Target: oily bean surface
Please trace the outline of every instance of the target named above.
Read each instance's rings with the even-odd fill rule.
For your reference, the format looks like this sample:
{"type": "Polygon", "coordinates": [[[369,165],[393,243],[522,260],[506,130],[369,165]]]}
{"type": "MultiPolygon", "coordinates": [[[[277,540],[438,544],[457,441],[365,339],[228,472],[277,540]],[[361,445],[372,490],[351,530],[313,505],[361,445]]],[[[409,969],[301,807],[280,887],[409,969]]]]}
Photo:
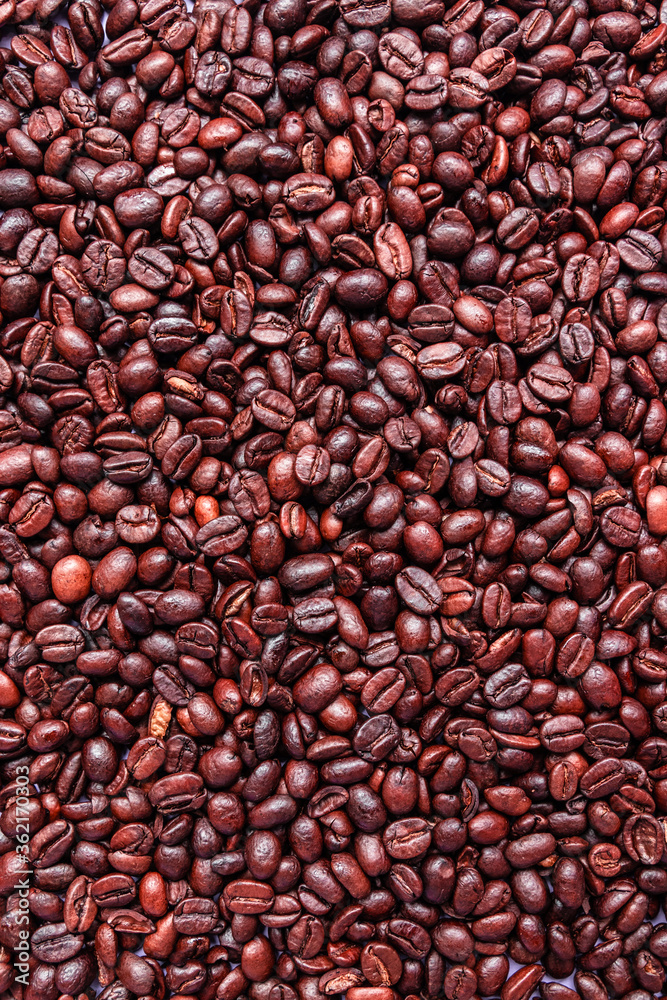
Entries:
{"type": "Polygon", "coordinates": [[[267,0],[2,0],[0,63],[0,1000],[440,1000],[650,1000],[664,995],[667,972],[667,223],[667,6],[639,0],[267,0]]]}

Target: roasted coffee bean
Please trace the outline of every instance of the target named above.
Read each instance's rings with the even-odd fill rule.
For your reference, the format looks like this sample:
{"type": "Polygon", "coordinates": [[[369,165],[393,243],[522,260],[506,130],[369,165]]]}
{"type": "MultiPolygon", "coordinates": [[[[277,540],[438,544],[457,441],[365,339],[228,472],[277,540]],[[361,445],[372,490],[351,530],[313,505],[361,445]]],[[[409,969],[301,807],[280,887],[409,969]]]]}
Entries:
{"type": "Polygon", "coordinates": [[[496,4],[434,0],[271,0],[267,3],[8,3],[0,6],[7,41],[0,60],[0,545],[1,993],[14,997],[29,933],[27,999],[196,996],[209,1000],[415,1000],[486,998],[564,1000],[644,999],[664,993],[667,793],[667,463],[667,297],[666,12],[647,2],[496,4]]]}

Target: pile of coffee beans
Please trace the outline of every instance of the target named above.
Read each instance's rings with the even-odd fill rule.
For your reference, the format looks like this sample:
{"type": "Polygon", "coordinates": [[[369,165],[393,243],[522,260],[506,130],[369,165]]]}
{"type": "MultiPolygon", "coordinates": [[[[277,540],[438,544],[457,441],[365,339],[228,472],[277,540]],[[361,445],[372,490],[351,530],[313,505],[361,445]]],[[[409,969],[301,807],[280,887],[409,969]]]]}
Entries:
{"type": "Polygon", "coordinates": [[[665,990],[667,947],[667,635],[667,3],[628,0],[230,0],[1,0],[0,86],[0,1000],[317,1000],[344,995],[347,1000],[651,1000],[665,990]]]}

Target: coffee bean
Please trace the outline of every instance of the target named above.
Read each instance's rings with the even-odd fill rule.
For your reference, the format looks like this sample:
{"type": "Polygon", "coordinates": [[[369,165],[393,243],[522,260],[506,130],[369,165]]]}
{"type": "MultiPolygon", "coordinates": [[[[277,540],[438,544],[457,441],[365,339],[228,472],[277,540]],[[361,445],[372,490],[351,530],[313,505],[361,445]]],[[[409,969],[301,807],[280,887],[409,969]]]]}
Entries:
{"type": "Polygon", "coordinates": [[[661,995],[667,946],[660,915],[665,845],[667,537],[665,236],[665,24],[652,4],[509,6],[405,0],[276,0],[257,6],[118,2],[106,12],[74,0],[58,24],[54,5],[0,4],[6,29],[0,108],[0,604],[3,936],[0,983],[9,996],[18,981],[6,949],[21,947],[19,881],[30,864],[31,996],[162,996],[291,1000],[322,994],[356,1000],[404,998],[590,1000],[661,995]]]}

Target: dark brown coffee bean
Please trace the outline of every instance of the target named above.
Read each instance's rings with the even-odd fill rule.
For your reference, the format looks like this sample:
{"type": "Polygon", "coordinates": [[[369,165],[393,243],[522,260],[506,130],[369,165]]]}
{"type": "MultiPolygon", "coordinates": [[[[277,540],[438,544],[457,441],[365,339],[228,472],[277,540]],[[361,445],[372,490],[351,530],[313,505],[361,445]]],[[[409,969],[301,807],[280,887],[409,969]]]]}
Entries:
{"type": "Polygon", "coordinates": [[[31,997],[203,996],[204,1000],[299,1000],[345,993],[346,1000],[584,998],[660,996],[667,948],[660,919],[666,802],[667,471],[664,467],[667,312],[664,15],[654,4],[501,5],[403,0],[270,0],[265,6],[121,0],[110,9],[74,1],[57,24],[57,3],[6,2],[0,9],[8,40],[0,58],[0,209],[0,686],[2,943],[0,985],[6,994],[17,980],[6,949],[22,954],[20,879],[30,864],[31,997]]]}

